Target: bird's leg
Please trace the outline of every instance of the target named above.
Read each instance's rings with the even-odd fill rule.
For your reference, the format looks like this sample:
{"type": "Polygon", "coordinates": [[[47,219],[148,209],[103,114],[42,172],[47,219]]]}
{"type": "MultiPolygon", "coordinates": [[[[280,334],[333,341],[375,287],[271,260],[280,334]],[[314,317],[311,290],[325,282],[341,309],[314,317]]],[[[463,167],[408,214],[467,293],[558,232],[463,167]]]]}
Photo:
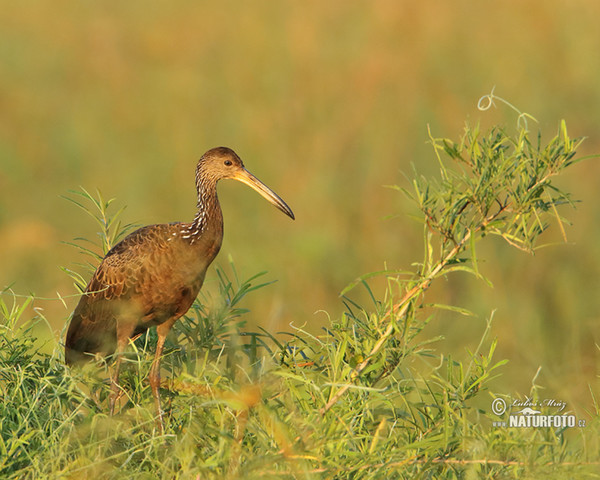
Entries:
{"type": "Polygon", "coordinates": [[[157,425],[162,435],[164,428],[163,418],[160,399],[160,360],[162,353],[166,336],[161,336],[159,333],[156,349],[156,351],[149,376],[150,383],[154,399],[157,416],[157,425]]]}
{"type": "Polygon", "coordinates": [[[118,382],[121,363],[123,353],[128,345],[129,339],[135,328],[135,324],[121,321],[117,321],[117,347],[115,351],[115,361],[113,369],[113,374],[111,378],[111,393],[109,399],[110,415],[114,414],[116,403],[122,392],[122,390],[118,382]]]}
{"type": "Polygon", "coordinates": [[[166,337],[176,319],[174,318],[157,326],[157,333],[158,337],[155,355],[150,372],[149,377],[151,387],[155,403],[156,412],[157,416],[156,421],[158,427],[161,434],[164,433],[164,428],[163,415],[160,398],[160,362],[166,337]]]}
{"type": "Polygon", "coordinates": [[[115,353],[116,358],[113,369],[113,373],[111,377],[111,393],[109,399],[110,411],[110,415],[113,415],[114,413],[116,402],[120,395],[121,389],[120,385],[118,383],[120,367],[123,352],[125,347],[120,345],[121,341],[119,340],[116,352],[115,353]]]}

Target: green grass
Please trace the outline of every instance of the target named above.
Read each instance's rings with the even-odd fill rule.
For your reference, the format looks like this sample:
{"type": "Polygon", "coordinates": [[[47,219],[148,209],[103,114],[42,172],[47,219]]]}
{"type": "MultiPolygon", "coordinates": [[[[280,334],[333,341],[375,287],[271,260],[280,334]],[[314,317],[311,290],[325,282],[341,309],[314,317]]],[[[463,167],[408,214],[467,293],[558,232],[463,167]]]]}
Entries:
{"type": "MultiPolygon", "coordinates": [[[[385,478],[594,478],[600,466],[600,411],[592,394],[589,411],[576,413],[586,426],[571,428],[511,428],[493,425],[508,416],[491,411],[492,400],[510,396],[496,393],[492,386],[506,367],[507,358],[497,358],[498,341],[493,334],[493,312],[476,333],[478,340],[460,355],[445,352],[443,339],[431,331],[432,320],[441,311],[472,315],[463,305],[441,304],[435,297],[435,285],[469,275],[479,280],[478,288],[487,288],[478,254],[480,245],[495,237],[520,250],[535,251],[551,223],[560,231],[567,222],[564,211],[572,204],[569,194],[558,187],[555,179],[582,158],[576,155],[581,141],[570,139],[563,121],[556,136],[545,143],[524,124],[484,131],[468,125],[459,141],[430,138],[440,169],[436,179],[418,174],[399,190],[414,203],[423,227],[423,258],[404,271],[388,270],[364,275],[344,291],[342,315],[329,318],[319,335],[306,329],[303,322],[294,322],[285,332],[249,331],[244,326],[248,312],[244,305],[249,297],[268,297],[270,289],[263,273],[246,278],[232,265],[217,269],[218,294],[205,293],[173,330],[165,350],[163,400],[166,416],[166,432],[161,436],[155,428],[152,397],[147,379],[156,338],[152,331],[135,341],[127,356],[121,379],[126,392],[115,416],[107,416],[107,362],[76,372],[65,368],[60,340],[53,340],[50,353],[40,350],[33,328],[48,325],[41,310],[30,320],[27,307],[34,299],[11,298],[7,290],[0,298],[0,475],[4,478],[26,479],[49,478],[316,478],[364,479],[385,478]],[[387,288],[381,297],[370,287],[374,279],[384,279],[387,288]],[[347,295],[360,288],[368,301],[361,304],[347,295]]],[[[84,239],[75,244],[91,255],[92,262],[80,266],[83,272],[69,272],[79,289],[99,255],[119,239],[123,230],[108,201],[84,191],[69,196],[99,223],[99,241],[93,250],[84,239]]],[[[534,402],[548,397],[535,377],[528,394],[534,402]]],[[[543,414],[554,414],[552,407],[543,407],[543,414]]]]}

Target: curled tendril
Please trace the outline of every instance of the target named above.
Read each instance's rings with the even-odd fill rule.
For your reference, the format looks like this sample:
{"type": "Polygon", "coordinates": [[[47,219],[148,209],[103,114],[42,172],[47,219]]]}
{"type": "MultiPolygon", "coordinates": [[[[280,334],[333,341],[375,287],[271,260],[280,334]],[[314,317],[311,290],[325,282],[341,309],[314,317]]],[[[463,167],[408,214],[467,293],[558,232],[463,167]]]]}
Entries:
{"type": "Polygon", "coordinates": [[[479,100],[477,106],[478,110],[485,111],[496,105],[494,100],[498,100],[506,105],[517,113],[518,113],[517,122],[517,128],[523,128],[528,131],[528,124],[527,120],[530,119],[538,123],[539,123],[536,118],[529,114],[521,111],[509,102],[501,97],[494,95],[495,85],[489,94],[482,96],[479,100]]]}

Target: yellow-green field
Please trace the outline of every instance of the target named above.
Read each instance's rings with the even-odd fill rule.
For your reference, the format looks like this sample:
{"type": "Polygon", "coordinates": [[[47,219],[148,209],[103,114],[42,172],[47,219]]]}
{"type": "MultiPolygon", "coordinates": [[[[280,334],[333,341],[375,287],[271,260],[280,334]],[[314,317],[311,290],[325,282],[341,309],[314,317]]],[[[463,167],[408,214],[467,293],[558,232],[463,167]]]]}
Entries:
{"type": "MultiPolygon", "coordinates": [[[[76,294],[72,281],[59,267],[73,267],[84,258],[65,242],[77,237],[94,238],[95,225],[61,196],[81,186],[127,206],[123,219],[140,225],[192,219],[195,203],[193,174],[197,158],[211,146],[226,145],[236,150],[250,170],[287,200],[297,216],[292,223],[245,186],[223,182],[219,190],[225,218],[225,241],[216,263],[226,266],[230,255],[244,278],[265,269],[275,284],[248,299],[250,327],[259,325],[271,332],[290,329],[290,321],[318,333],[327,313],[336,318],[344,308],[338,294],[359,275],[385,268],[406,268],[422,258],[422,227],[410,218],[413,209],[404,196],[384,185],[408,185],[413,163],[420,173],[437,176],[437,162],[428,141],[428,124],[434,136],[458,138],[465,122],[514,125],[515,113],[504,107],[478,112],[477,99],[492,90],[535,117],[546,136],[554,135],[564,118],[572,136],[586,136],[581,155],[600,153],[600,3],[589,1],[472,2],[330,1],[289,2],[272,1],[243,2],[4,2],[0,16],[0,289],[11,284],[14,293],[51,298],[76,294]]],[[[556,227],[544,241],[558,243],[528,257],[499,241],[484,244],[479,265],[495,287],[456,274],[427,294],[434,302],[460,305],[477,313],[476,318],[438,312],[428,328],[446,338],[436,346],[441,353],[474,350],[494,309],[493,335],[500,339],[496,357],[510,360],[494,383],[497,394],[526,395],[539,366],[543,369],[535,382],[579,413],[592,408],[590,388],[598,395],[600,311],[600,244],[599,163],[593,158],[576,166],[558,181],[580,201],[575,211],[563,211],[574,223],[566,228],[567,244],[556,227]]],[[[58,337],[77,300],[74,296],[65,300],[37,300],[58,337]]],[[[216,289],[217,279],[212,268],[204,289],[216,289]]],[[[363,301],[363,292],[352,290],[349,297],[363,301]]],[[[374,280],[373,289],[380,292],[384,284],[374,280]]]]}

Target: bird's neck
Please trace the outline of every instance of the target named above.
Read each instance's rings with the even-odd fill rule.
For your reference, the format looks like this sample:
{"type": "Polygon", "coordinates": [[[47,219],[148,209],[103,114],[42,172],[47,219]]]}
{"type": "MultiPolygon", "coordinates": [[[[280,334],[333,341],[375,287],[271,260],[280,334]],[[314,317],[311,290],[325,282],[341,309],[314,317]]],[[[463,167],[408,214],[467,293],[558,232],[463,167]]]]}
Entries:
{"type": "Polygon", "coordinates": [[[202,184],[198,185],[198,192],[197,211],[193,220],[188,227],[189,235],[193,237],[201,234],[212,224],[218,225],[222,224],[222,215],[216,189],[216,184],[211,183],[209,184],[202,184]]]}

